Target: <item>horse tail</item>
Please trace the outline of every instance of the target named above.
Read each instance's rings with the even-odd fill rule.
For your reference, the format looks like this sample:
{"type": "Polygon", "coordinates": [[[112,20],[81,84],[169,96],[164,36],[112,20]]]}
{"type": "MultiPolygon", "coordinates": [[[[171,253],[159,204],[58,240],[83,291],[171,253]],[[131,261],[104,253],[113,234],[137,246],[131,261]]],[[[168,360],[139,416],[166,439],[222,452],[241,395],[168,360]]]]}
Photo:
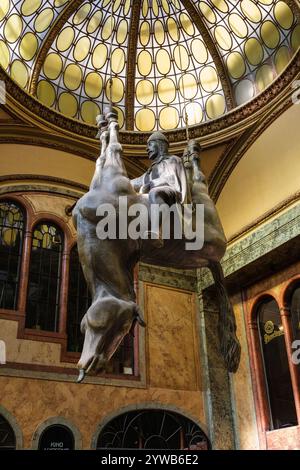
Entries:
{"type": "Polygon", "coordinates": [[[209,264],[209,269],[211,270],[215,283],[219,306],[219,318],[218,333],[219,335],[221,352],[223,356],[225,363],[229,372],[236,372],[239,365],[241,353],[241,347],[238,339],[236,335],[236,322],[233,310],[225,284],[225,281],[222,267],[220,263],[211,261],[209,264]]]}

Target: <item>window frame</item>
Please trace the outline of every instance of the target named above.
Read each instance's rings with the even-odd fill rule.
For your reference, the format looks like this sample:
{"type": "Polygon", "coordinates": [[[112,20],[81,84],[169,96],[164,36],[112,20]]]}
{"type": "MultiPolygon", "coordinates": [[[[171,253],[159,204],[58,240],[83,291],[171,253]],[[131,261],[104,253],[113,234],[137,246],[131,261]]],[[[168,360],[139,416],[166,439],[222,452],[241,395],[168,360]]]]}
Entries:
{"type": "MultiPolygon", "coordinates": [[[[60,363],[68,363],[71,367],[69,368],[57,366],[37,366],[33,364],[26,364],[26,367],[17,363],[8,363],[8,365],[17,368],[37,370],[44,370],[48,372],[74,374],[74,369],[73,364],[77,363],[80,357],[80,353],[76,352],[69,352],[67,349],[67,317],[70,257],[71,250],[76,244],[76,238],[65,220],[54,214],[46,212],[36,212],[26,198],[21,193],[17,193],[11,194],[4,194],[0,196],[0,201],[10,201],[18,205],[23,209],[24,221],[24,233],[18,295],[17,310],[9,310],[0,308],[0,319],[10,320],[14,320],[18,322],[17,339],[21,339],[54,343],[59,343],[61,346],[60,363]],[[25,327],[26,317],[26,310],[28,286],[33,232],[35,227],[42,222],[52,223],[60,229],[63,235],[63,245],[61,257],[61,279],[59,309],[59,325],[58,332],[32,329],[25,327]]],[[[139,331],[138,326],[136,324],[133,351],[134,370],[132,375],[126,374],[104,374],[105,378],[137,381],[141,379],[139,365],[139,331]]],[[[137,288],[138,269],[135,269],[135,285],[137,288]]]]}
{"type": "Polygon", "coordinates": [[[247,321],[247,334],[249,350],[249,356],[254,393],[255,404],[261,443],[264,447],[265,441],[264,434],[270,432],[280,432],[282,429],[273,429],[268,394],[268,386],[266,381],[259,329],[258,320],[258,312],[260,304],[267,299],[272,299],[276,301],[279,309],[283,329],[289,368],[298,423],[300,426],[300,385],[296,367],[297,367],[292,361],[292,336],[291,313],[289,306],[289,300],[288,293],[292,292],[291,289],[294,284],[300,284],[300,274],[290,274],[284,272],[270,283],[271,287],[267,290],[265,281],[256,284],[247,290],[243,291],[243,300],[247,321]]]}

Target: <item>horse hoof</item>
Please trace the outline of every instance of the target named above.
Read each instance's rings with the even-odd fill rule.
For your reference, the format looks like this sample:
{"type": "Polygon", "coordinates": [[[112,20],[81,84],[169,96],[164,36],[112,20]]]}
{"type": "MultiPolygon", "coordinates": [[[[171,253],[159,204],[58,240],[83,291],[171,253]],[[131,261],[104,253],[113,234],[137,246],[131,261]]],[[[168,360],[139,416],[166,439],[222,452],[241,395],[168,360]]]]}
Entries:
{"type": "Polygon", "coordinates": [[[85,371],[84,369],[80,369],[79,374],[77,381],[77,383],[81,383],[84,380],[85,376],[85,371]]]}

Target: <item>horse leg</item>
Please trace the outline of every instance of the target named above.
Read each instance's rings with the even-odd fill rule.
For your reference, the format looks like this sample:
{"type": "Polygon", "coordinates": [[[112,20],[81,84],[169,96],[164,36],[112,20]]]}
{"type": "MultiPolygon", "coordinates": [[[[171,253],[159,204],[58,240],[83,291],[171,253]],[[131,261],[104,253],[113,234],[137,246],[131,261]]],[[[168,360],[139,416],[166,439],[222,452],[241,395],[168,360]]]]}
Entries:
{"type": "Polygon", "coordinates": [[[236,323],[233,310],[225,284],[225,281],[222,267],[220,262],[210,261],[208,266],[212,273],[215,283],[219,305],[219,323],[218,328],[221,350],[225,363],[229,372],[236,372],[239,366],[241,351],[241,347],[238,339],[236,335],[236,323]]]}
{"type": "Polygon", "coordinates": [[[98,185],[100,180],[100,176],[101,172],[106,160],[106,153],[109,142],[109,133],[107,130],[103,130],[100,137],[101,145],[101,152],[96,162],[95,168],[95,172],[92,179],[90,186],[90,190],[95,189],[98,185]]]}

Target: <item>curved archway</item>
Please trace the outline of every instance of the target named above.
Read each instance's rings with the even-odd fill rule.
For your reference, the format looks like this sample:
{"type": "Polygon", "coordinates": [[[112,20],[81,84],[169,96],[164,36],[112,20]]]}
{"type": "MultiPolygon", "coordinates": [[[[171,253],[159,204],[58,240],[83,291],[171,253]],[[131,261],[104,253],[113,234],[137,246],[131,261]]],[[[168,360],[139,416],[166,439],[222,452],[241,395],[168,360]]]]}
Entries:
{"type": "Polygon", "coordinates": [[[0,449],[9,449],[13,450],[14,449],[19,450],[23,448],[23,442],[22,431],[13,415],[5,408],[0,404],[0,449]],[[2,433],[5,433],[5,439],[2,439],[2,433]]]}
{"type": "MultiPolygon", "coordinates": [[[[48,419],[40,425],[36,430],[33,436],[32,441],[32,449],[38,450],[37,449],[41,450],[45,449],[45,441],[49,438],[51,438],[51,433],[54,429],[55,440],[58,436],[57,431],[62,432],[62,440],[59,440],[59,445],[62,441],[64,446],[64,435],[66,438],[66,444],[76,450],[80,450],[82,447],[82,439],[81,434],[77,427],[70,421],[61,416],[57,416],[48,419]],[[48,436],[46,434],[49,430],[50,432],[48,436]],[[46,435],[47,439],[44,439],[46,435]]],[[[53,449],[61,450],[66,449],[62,446],[58,445],[58,441],[55,441],[55,446],[52,446],[53,449]]]]}
{"type": "Polygon", "coordinates": [[[159,408],[155,408],[153,407],[137,409],[121,413],[109,420],[99,429],[94,438],[92,447],[97,449],[110,448],[169,449],[185,449],[206,450],[210,449],[210,443],[206,435],[199,425],[182,414],[163,407],[159,408]]]}

